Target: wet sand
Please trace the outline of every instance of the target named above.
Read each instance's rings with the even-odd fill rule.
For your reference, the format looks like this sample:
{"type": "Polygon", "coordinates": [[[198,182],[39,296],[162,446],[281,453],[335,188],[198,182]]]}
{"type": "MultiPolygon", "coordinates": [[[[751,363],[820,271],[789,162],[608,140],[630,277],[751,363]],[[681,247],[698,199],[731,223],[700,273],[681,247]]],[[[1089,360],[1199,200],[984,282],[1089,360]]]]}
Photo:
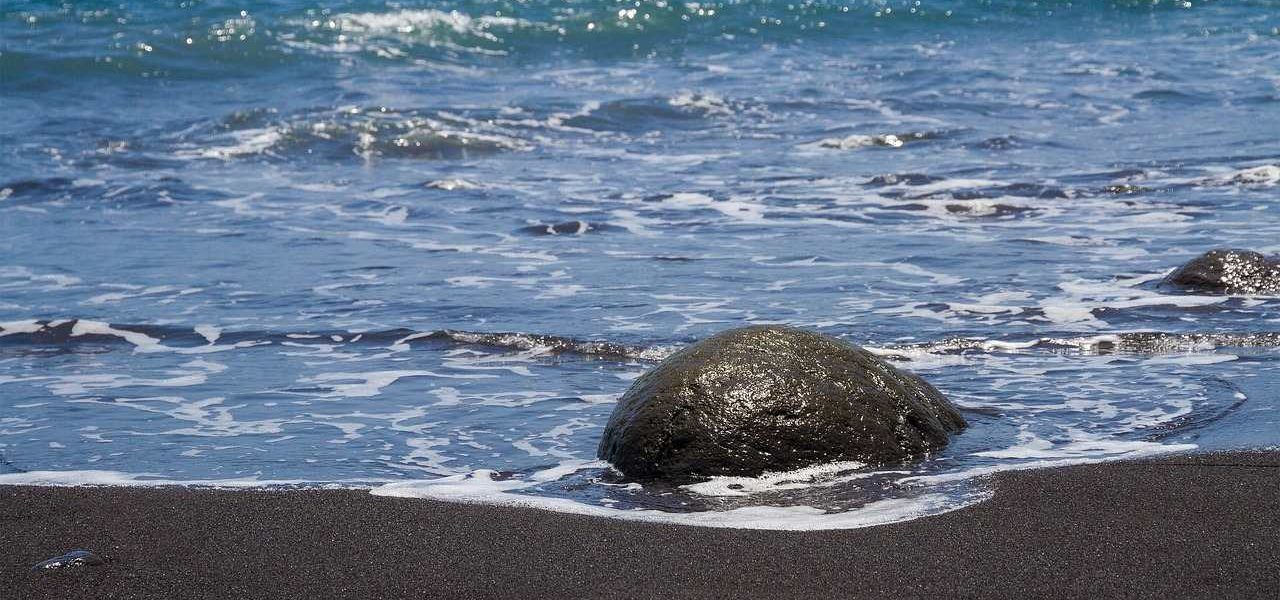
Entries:
{"type": "Polygon", "coordinates": [[[1152,597],[1273,598],[1280,594],[1280,452],[1199,455],[999,474],[994,499],[962,510],[903,523],[855,530],[812,532],[775,532],[684,527],[620,521],[518,508],[463,505],[374,496],[362,491],[233,491],[181,489],[0,487],[0,598],[302,598],[857,597],[1152,597]],[[105,564],[40,573],[30,571],[33,564],[79,547],[106,558],[105,564]]]}

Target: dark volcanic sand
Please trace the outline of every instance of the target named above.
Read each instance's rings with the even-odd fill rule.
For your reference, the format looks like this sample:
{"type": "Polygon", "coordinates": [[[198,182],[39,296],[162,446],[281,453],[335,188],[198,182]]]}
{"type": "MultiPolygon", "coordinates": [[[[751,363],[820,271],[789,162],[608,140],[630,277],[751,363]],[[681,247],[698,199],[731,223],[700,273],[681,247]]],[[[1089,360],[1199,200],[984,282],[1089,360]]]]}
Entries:
{"type": "Polygon", "coordinates": [[[891,525],[853,530],[793,533],[666,526],[530,510],[379,497],[360,491],[225,491],[180,489],[0,487],[0,598],[349,598],[782,597],[1150,597],[1275,598],[1280,596],[1280,452],[1202,455],[1000,474],[993,500],[947,514],[891,525]],[[103,555],[107,564],[48,573],[31,573],[33,564],[79,547],[103,555]]]}

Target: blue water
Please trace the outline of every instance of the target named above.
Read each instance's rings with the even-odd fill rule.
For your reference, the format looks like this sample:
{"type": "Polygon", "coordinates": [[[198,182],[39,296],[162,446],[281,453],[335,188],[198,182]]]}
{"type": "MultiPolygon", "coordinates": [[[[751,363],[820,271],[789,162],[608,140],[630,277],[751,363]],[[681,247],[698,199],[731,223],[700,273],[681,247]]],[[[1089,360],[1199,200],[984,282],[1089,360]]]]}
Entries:
{"type": "Polygon", "coordinates": [[[904,501],[927,513],[974,496],[979,472],[1071,461],[1129,457],[1170,450],[1266,447],[1280,444],[1280,353],[1263,333],[1280,331],[1280,299],[1182,294],[1157,286],[1169,269],[1214,246],[1280,251],[1280,2],[1131,1],[641,2],[574,1],[390,3],[383,2],[7,2],[0,12],[0,472],[50,481],[190,481],[370,485],[388,481],[535,482],[513,493],[597,507],[674,511],[805,505],[840,514],[881,501],[904,501]],[[742,485],[756,493],[630,487],[590,460],[617,395],[667,351],[726,328],[754,323],[796,324],[873,348],[932,381],[966,411],[971,427],[940,454],[886,471],[853,468],[742,485]],[[1157,332],[1159,344],[1124,335],[1157,332]]]}

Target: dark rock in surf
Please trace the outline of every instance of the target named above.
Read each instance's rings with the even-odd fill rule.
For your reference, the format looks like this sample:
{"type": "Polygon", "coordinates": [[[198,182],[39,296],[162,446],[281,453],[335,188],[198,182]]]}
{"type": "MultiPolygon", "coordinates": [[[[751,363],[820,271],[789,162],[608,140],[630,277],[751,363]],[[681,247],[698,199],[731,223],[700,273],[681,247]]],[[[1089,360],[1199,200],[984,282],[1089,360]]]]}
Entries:
{"type": "Polygon", "coordinates": [[[1032,207],[996,203],[998,204],[948,204],[944,207],[948,213],[967,216],[1000,218],[1004,217],[1017,216],[1027,213],[1036,212],[1032,207]]]}
{"type": "Polygon", "coordinates": [[[1163,284],[1196,291],[1214,293],[1271,295],[1280,294],[1280,257],[1268,257],[1257,252],[1235,249],[1216,249],[1207,252],[1180,267],[1163,280],[1163,284]]]}
{"type": "Polygon", "coordinates": [[[920,186],[945,180],[944,178],[925,174],[911,173],[904,173],[900,174],[887,174],[875,176],[867,181],[866,185],[873,187],[880,187],[900,185],[911,186],[920,186]]]}
{"type": "Polygon", "coordinates": [[[1148,192],[1151,190],[1145,187],[1126,183],[1105,186],[1102,190],[1106,193],[1114,195],[1128,195],[1148,192]]]}
{"type": "Polygon", "coordinates": [[[619,401],[605,429],[597,454],[629,477],[683,481],[718,475],[755,476],[767,471],[784,471],[827,462],[847,460],[881,464],[898,461],[946,446],[949,433],[961,430],[967,424],[945,397],[920,377],[899,370],[865,350],[827,336],[786,327],[758,326],[725,331],[681,350],[638,379],[619,401]]]}
{"type": "Polygon", "coordinates": [[[1019,138],[1012,136],[999,136],[983,140],[974,145],[976,148],[984,150],[1008,150],[1022,146],[1023,142],[1019,138]]]}
{"type": "Polygon", "coordinates": [[[519,232],[531,235],[580,235],[613,230],[619,228],[605,223],[594,223],[577,220],[551,224],[536,224],[521,228],[519,232]]]}

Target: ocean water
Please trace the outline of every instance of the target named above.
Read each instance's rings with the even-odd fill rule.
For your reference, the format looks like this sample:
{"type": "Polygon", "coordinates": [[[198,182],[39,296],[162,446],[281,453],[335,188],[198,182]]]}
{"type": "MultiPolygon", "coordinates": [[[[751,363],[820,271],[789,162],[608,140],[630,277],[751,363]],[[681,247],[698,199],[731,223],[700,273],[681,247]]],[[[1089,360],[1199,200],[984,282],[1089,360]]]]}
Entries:
{"type": "Polygon", "coordinates": [[[374,493],[517,504],[616,517],[721,526],[803,529],[859,526],[945,511],[989,496],[991,472],[1179,451],[1272,447],[1280,443],[1280,298],[1197,295],[1161,288],[1160,279],[1179,264],[1215,246],[1280,252],[1280,2],[1271,1],[648,1],[274,2],[7,2],[0,13],[0,482],[336,486],[370,487],[374,493]],[[930,380],[962,408],[971,426],[938,454],[880,468],[848,463],[678,488],[624,481],[595,458],[596,442],[615,401],[637,376],[674,349],[728,327],[788,323],[864,345],[930,380]]]}

